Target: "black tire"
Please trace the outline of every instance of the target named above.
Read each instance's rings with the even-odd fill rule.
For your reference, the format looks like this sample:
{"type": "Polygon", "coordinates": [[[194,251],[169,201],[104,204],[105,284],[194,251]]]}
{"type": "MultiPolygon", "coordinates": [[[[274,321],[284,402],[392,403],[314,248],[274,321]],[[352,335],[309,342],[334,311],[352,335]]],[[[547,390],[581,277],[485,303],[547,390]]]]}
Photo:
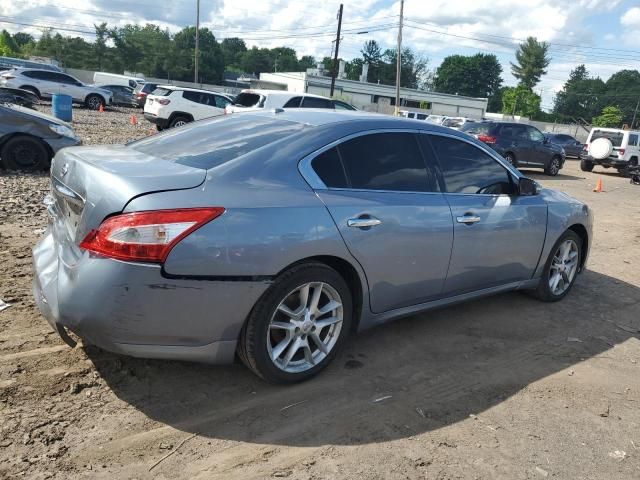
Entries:
{"type": "Polygon", "coordinates": [[[300,382],[308,379],[314,376],[327,366],[343,346],[351,328],[352,316],[352,300],[350,291],[346,283],[339,273],[322,263],[306,263],[293,267],[279,276],[254,306],[241,332],[238,344],[238,355],[245,365],[260,377],[269,382],[282,384],[300,382]],[[276,313],[279,305],[285,299],[297,288],[309,282],[321,282],[330,286],[338,293],[342,304],[343,321],[337,340],[333,347],[323,359],[311,368],[297,373],[286,372],[274,363],[268,351],[267,342],[271,340],[269,326],[272,318],[276,313]]]}
{"type": "Polygon", "coordinates": [[[544,172],[546,175],[553,176],[557,176],[559,172],[562,167],[562,162],[560,157],[557,156],[553,156],[548,165],[544,168],[544,172]]]}
{"type": "Polygon", "coordinates": [[[581,238],[572,230],[567,230],[557,241],[551,250],[548,258],[545,263],[543,272],[539,283],[536,289],[533,293],[536,298],[545,302],[552,302],[559,301],[567,295],[575,283],[577,277],[580,272],[580,267],[582,263],[583,253],[583,243],[581,238]],[[577,262],[578,267],[575,274],[568,287],[559,295],[552,292],[550,284],[551,264],[560,246],[567,240],[573,240],[577,246],[578,251],[577,262]]]}
{"type": "Polygon", "coordinates": [[[162,126],[156,124],[156,129],[159,133],[160,132],[164,130],[164,127],[160,127],[162,126]]]}
{"type": "Polygon", "coordinates": [[[587,160],[581,159],[580,163],[580,167],[581,171],[590,172],[593,170],[594,166],[593,162],[587,160]]]}
{"type": "Polygon", "coordinates": [[[515,167],[517,167],[516,159],[514,154],[510,152],[506,152],[508,153],[505,153],[504,157],[506,161],[515,167]]]}
{"type": "Polygon", "coordinates": [[[34,87],[30,86],[22,86],[24,87],[19,87],[23,90],[29,91],[31,92],[38,97],[39,100],[43,99],[42,98],[39,91],[34,87]]]}
{"type": "Polygon", "coordinates": [[[169,128],[173,128],[177,126],[181,126],[187,123],[189,123],[193,121],[192,119],[186,116],[185,116],[180,115],[176,116],[170,121],[169,128]]]}
{"type": "Polygon", "coordinates": [[[0,152],[0,158],[4,167],[9,170],[33,171],[48,168],[50,164],[50,157],[49,152],[44,144],[39,139],[24,135],[20,135],[12,138],[5,143],[0,152]]]}
{"type": "Polygon", "coordinates": [[[105,105],[105,101],[103,97],[99,95],[95,94],[91,94],[86,97],[85,101],[85,105],[88,109],[95,110],[99,110],[100,106],[104,107],[105,105]]]}

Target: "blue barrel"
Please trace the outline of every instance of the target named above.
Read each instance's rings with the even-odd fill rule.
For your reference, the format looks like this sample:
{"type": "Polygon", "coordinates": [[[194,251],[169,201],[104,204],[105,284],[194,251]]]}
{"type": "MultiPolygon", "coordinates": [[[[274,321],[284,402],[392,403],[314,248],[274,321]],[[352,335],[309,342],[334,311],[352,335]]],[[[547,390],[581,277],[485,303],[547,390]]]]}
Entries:
{"type": "Polygon", "coordinates": [[[68,122],[72,121],[72,97],[68,95],[60,94],[54,94],[52,98],[52,110],[53,116],[61,120],[68,122]]]}

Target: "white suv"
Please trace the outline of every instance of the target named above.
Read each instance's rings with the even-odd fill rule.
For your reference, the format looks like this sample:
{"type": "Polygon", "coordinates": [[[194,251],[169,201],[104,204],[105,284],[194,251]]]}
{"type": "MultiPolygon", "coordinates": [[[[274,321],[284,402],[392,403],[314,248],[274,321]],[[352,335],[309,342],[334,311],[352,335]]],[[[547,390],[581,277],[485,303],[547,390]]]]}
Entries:
{"type": "Polygon", "coordinates": [[[0,73],[0,86],[18,88],[31,91],[40,98],[49,98],[56,94],[65,94],[71,96],[74,102],[80,103],[91,109],[96,110],[103,106],[111,105],[112,99],[112,92],[98,87],[84,84],[77,79],[67,74],[49,70],[25,68],[18,68],[0,73]]]}
{"type": "MultiPolygon", "coordinates": [[[[286,108],[318,108],[335,109],[336,107],[333,100],[323,96],[305,93],[300,93],[278,90],[265,90],[254,89],[250,90],[244,90],[237,95],[233,103],[226,108],[226,113],[233,113],[265,109],[286,108]]],[[[344,101],[339,103],[338,108],[346,109],[343,105],[344,101]]]]}
{"type": "Polygon", "coordinates": [[[600,165],[606,168],[614,167],[621,173],[626,173],[629,167],[638,166],[640,157],[640,131],[634,130],[625,130],[619,129],[594,127],[590,132],[581,155],[581,171],[592,171],[595,165],[600,165]]]}
{"type": "Polygon", "coordinates": [[[155,124],[158,130],[180,126],[193,121],[225,114],[225,108],[232,102],[232,98],[224,94],[205,90],[166,85],[160,85],[151,94],[147,95],[144,107],[144,118],[155,124]]]}

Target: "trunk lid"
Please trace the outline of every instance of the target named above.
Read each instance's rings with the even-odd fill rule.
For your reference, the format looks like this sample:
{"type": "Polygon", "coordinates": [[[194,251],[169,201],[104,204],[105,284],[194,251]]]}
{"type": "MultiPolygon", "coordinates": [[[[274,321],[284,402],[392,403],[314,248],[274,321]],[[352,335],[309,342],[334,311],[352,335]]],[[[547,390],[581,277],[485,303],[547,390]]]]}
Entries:
{"type": "Polygon", "coordinates": [[[167,162],[124,145],[108,146],[77,147],[62,149],[55,157],[51,167],[51,198],[56,202],[48,209],[64,223],[70,238],[78,245],[90,230],[97,227],[107,216],[121,212],[129,201],[141,195],[154,192],[195,188],[204,182],[207,171],[172,162],[167,162]]]}

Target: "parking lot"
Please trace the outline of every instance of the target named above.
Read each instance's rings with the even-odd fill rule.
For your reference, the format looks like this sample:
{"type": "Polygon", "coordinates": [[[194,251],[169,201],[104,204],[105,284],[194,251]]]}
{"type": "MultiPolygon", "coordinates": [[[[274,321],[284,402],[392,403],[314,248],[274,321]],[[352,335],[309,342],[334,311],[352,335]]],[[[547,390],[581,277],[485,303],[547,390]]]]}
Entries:
{"type": "MultiPolygon", "coordinates": [[[[265,384],[240,364],[222,367],[121,357],[92,347],[67,348],[40,316],[31,297],[31,249],[48,221],[41,201],[48,188],[48,175],[0,172],[0,298],[12,306],[0,312],[0,478],[183,478],[397,479],[537,479],[636,479],[640,477],[640,190],[619,174],[596,167],[592,173],[581,172],[576,160],[568,160],[557,178],[533,171],[527,173],[547,187],[558,189],[588,203],[595,215],[595,234],[587,269],[565,300],[547,305],[521,293],[509,293],[403,319],[352,337],[339,357],[316,379],[287,388],[265,384]],[[599,177],[603,183],[603,193],[592,191],[599,177]]],[[[85,144],[120,143],[150,134],[153,130],[137,109],[115,108],[102,113],[76,108],[73,125],[85,144]]]]}

